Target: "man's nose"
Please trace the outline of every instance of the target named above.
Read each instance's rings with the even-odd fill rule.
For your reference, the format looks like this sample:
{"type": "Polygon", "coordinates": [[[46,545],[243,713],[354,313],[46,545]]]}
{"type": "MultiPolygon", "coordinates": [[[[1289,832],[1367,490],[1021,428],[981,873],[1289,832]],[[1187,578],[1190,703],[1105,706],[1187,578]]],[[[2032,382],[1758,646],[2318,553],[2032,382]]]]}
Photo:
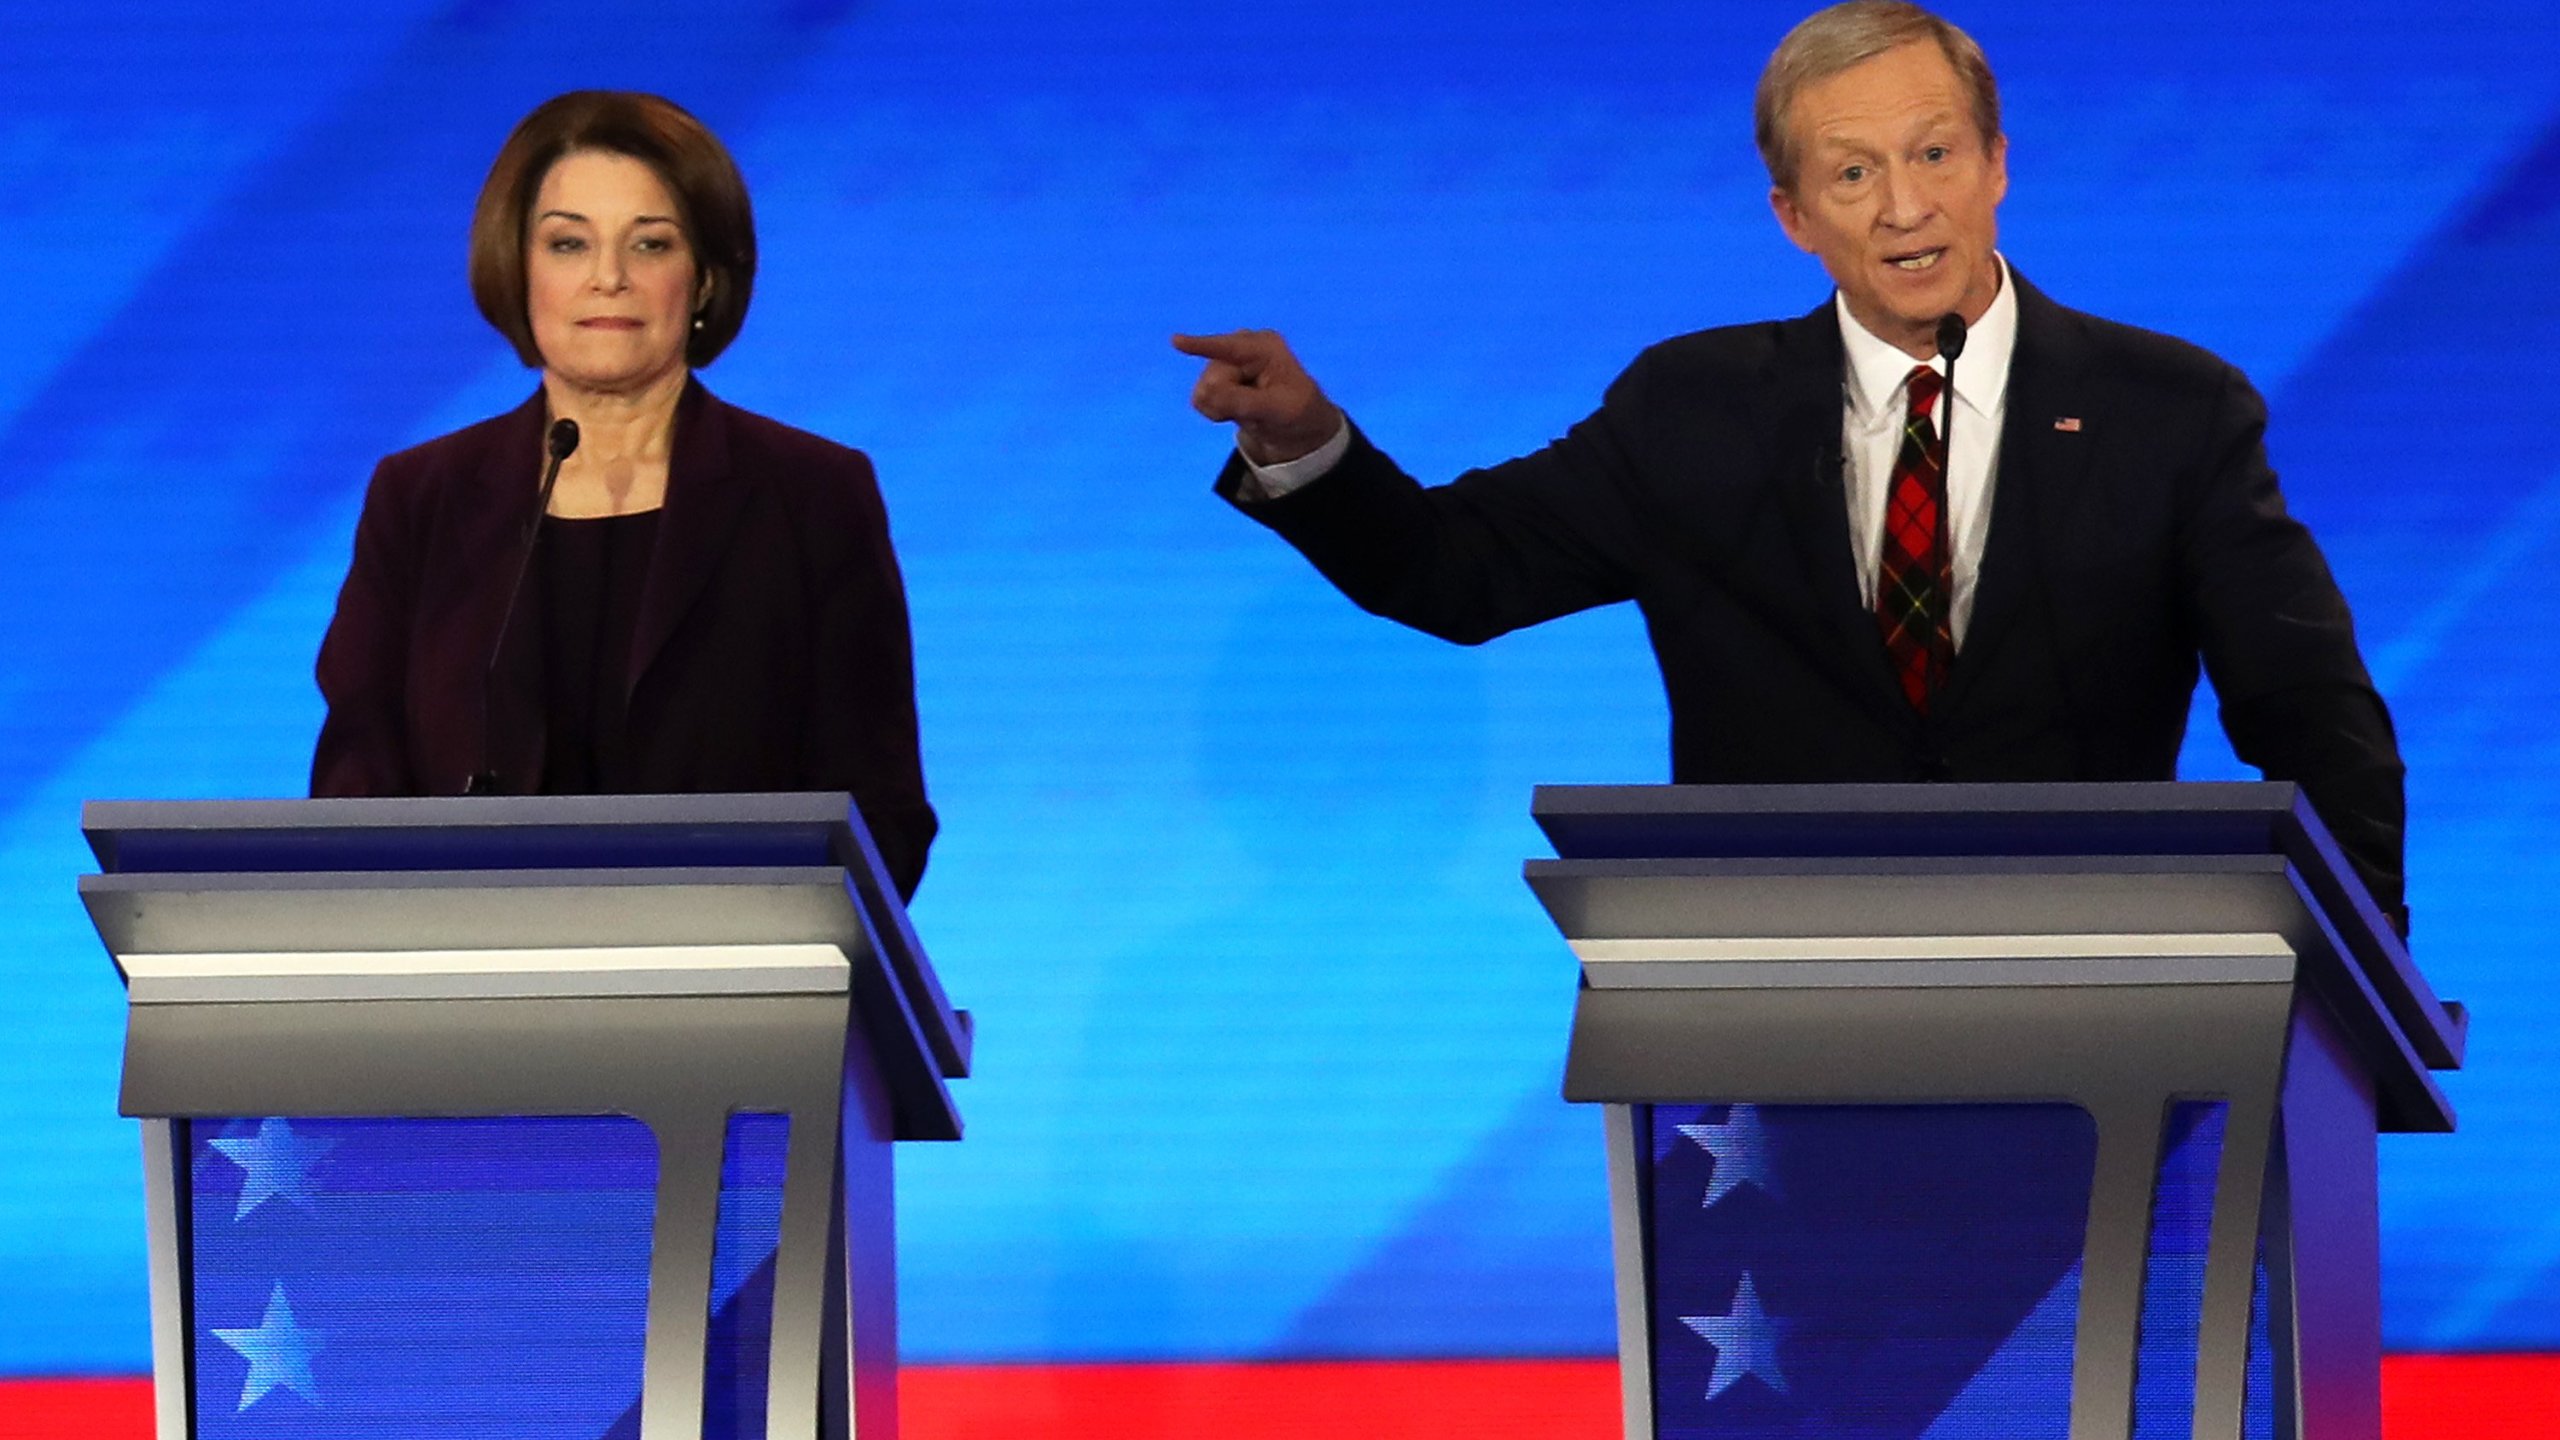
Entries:
{"type": "Polygon", "coordinates": [[[1879,215],[1880,222],[1892,228],[1906,230],[1916,228],[1930,217],[1933,206],[1925,188],[1911,171],[1903,166],[1887,166],[1881,178],[1882,206],[1879,215]]]}

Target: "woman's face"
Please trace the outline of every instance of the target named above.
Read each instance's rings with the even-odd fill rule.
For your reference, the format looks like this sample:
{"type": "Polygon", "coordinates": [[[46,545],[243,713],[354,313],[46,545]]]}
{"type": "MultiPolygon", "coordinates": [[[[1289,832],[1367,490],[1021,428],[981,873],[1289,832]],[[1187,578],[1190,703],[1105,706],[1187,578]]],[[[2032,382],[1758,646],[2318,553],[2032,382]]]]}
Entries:
{"type": "Polygon", "coordinates": [[[528,309],[533,336],[547,373],[587,389],[620,392],[643,388],[682,370],[691,320],[707,290],[669,190],[650,166],[627,155],[583,149],[564,156],[545,173],[534,202],[526,261],[528,309]]]}

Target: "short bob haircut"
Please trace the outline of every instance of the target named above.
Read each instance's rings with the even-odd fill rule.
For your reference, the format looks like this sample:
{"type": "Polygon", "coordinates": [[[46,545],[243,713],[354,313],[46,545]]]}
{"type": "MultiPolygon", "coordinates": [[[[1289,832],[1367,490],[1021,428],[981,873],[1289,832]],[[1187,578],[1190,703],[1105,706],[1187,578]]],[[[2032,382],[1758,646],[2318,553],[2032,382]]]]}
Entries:
{"type": "Polygon", "coordinates": [[[686,347],[687,365],[700,368],[715,359],[739,333],[748,309],[757,260],[752,212],[743,179],[724,145],[693,116],[665,98],[638,92],[588,90],[565,93],[540,105],[522,120],[501,148],[479,196],[471,225],[469,267],[471,289],[482,316],[507,338],[526,367],[542,366],[529,321],[526,266],[532,208],[544,177],[561,158],[576,151],[599,151],[626,156],[650,166],[671,193],[680,212],[677,218],[709,287],[686,347]]]}
{"type": "Polygon", "coordinates": [[[1802,20],[1780,43],[1760,77],[1754,104],[1755,141],[1775,187],[1793,194],[1801,161],[1790,125],[1792,105],[1802,90],[1904,45],[1926,41],[1937,45],[1968,94],[1981,143],[1990,148],[2001,138],[2001,109],[1996,82],[1984,52],[1970,36],[1948,21],[1906,0],[1845,0],[1802,20]]]}

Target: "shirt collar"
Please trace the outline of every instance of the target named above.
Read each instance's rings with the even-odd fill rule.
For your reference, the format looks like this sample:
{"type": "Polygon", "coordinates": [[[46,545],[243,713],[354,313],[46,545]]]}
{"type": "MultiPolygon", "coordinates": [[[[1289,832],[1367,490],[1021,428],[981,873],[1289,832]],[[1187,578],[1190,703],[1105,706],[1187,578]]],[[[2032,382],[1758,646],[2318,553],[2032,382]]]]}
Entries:
{"type": "MultiPolygon", "coordinates": [[[[1986,417],[1998,415],[2003,403],[2017,331],[2016,281],[2004,258],[1996,254],[2002,277],[1998,294],[1982,318],[1969,328],[1957,372],[1957,395],[1971,410],[1986,417]]],[[[1844,298],[1835,294],[1835,306],[1848,361],[1845,389],[1853,415],[1873,416],[1897,397],[1915,361],[1910,355],[1871,333],[1850,313],[1844,298]]],[[[1926,363],[1943,374],[1947,368],[1942,356],[1926,363]]]]}

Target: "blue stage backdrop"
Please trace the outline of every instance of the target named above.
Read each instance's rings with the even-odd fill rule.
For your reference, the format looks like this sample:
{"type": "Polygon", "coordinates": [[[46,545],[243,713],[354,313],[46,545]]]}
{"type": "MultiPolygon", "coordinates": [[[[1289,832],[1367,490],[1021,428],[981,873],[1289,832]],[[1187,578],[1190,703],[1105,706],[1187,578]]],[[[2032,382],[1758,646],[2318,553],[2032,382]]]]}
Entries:
{"type": "MultiPolygon", "coordinates": [[[[1284,328],[1339,399],[1421,473],[1534,447],[1582,414],[1640,345],[1680,330],[1810,309],[1828,286],[1770,222],[1746,120],[1751,81],[1796,6],[1669,0],[1494,5],[1356,0],[1245,7],[977,0],[369,0],[0,0],[0,243],[11,300],[0,356],[0,909],[0,1374],[146,1368],[137,1132],[113,1114],[121,997],[73,898],[81,798],[298,794],[319,710],[308,672],[375,457],[515,403],[532,383],[472,312],[461,273],[467,207],[504,131],[539,98],[588,84],[662,90],[727,136],[753,184],[767,266],[744,338],[705,378],[726,398],[867,449],[879,462],[913,599],[928,769],[946,826],[916,913],[952,992],[984,1019],[968,1143],[902,1154],[904,1343],[915,1359],[1590,1353],[1612,1346],[1598,1118],[1556,1098],[1574,967],[1518,880],[1533,782],[1663,779],[1663,705],[1632,613],[1601,612],[1465,651],[1368,619],[1206,491],[1226,439],[1190,414],[1173,329],[1284,328]]],[[[2064,301],[2199,340],[2246,367],[2273,402],[2275,457],[2341,571],[2409,752],[2417,954],[2478,1015],[2460,1136],[2385,1147],[2389,1341],[2400,1348],[2560,1347],[2560,981],[2540,945],[2560,928],[2560,685],[2545,622],[2560,558],[2560,468],[2548,374],[2560,334],[2560,14],[2544,0],[2212,0],[2110,6],[1981,0],[1956,6],[2005,74],[2013,147],[2006,252],[2064,301]]],[[[2231,776],[2206,705],[2188,773],[2231,776]]]]}

